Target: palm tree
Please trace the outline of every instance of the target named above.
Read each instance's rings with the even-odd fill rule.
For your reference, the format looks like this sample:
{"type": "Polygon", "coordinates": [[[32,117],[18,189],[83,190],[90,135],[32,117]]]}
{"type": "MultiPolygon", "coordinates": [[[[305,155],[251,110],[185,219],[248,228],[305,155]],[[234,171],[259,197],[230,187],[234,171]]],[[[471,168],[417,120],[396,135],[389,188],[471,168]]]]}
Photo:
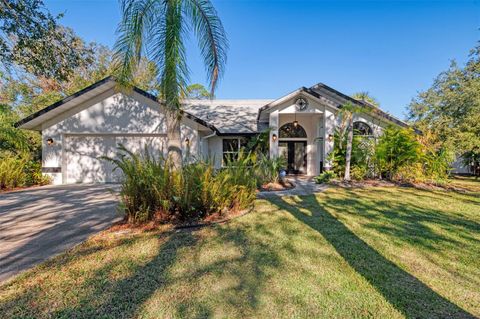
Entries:
{"type": "Polygon", "coordinates": [[[348,101],[347,103],[343,105],[341,110],[342,124],[341,126],[343,127],[341,134],[340,143],[344,143],[343,142],[344,131],[347,130],[347,140],[345,160],[345,166],[344,181],[348,182],[351,178],[350,177],[350,169],[353,140],[353,115],[356,110],[356,106],[348,101]]]}
{"type": "Polygon", "coordinates": [[[197,39],[201,54],[206,68],[210,91],[212,96],[225,67],[228,44],[223,26],[212,3],[208,0],[121,0],[122,19],[117,30],[119,35],[114,48],[114,58],[118,66],[118,77],[120,85],[128,87],[132,80],[140,60],[144,56],[155,63],[158,69],[158,79],[160,90],[159,98],[164,105],[166,112],[165,116],[167,127],[168,149],[168,156],[175,167],[181,167],[182,160],[180,125],[182,116],[181,103],[182,96],[186,96],[186,90],[189,74],[186,61],[185,42],[188,31],[192,31],[197,39]]]}
{"type": "MultiPolygon", "coordinates": [[[[344,127],[348,130],[346,151],[345,160],[345,167],[344,180],[348,182],[351,180],[350,173],[351,162],[351,158],[353,143],[353,134],[354,136],[353,121],[354,113],[359,112],[367,112],[367,109],[359,106],[356,106],[349,102],[342,106],[342,127],[344,127]]],[[[367,92],[358,92],[360,93],[355,93],[352,97],[357,100],[361,101],[375,107],[379,107],[378,101],[367,92]]],[[[343,138],[340,140],[343,141],[343,138]]]]}

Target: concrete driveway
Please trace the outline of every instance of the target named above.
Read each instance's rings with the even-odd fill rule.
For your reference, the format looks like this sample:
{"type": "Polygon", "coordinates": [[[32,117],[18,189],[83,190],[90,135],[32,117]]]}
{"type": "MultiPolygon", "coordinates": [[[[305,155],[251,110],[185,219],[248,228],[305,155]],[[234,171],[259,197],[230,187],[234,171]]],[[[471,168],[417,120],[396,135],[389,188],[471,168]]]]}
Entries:
{"type": "Polygon", "coordinates": [[[89,236],[102,230],[121,218],[117,211],[118,200],[116,194],[120,186],[114,185],[67,185],[63,186],[48,186],[0,194],[0,282],[4,281],[18,273],[27,269],[86,240],[89,236]]]}

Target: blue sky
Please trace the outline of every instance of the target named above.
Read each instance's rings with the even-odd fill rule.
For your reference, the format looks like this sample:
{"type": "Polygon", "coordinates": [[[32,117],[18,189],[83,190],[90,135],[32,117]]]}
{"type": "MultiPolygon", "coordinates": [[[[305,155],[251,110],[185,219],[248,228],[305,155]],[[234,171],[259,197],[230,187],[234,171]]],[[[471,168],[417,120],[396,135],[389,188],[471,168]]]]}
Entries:
{"type": "MultiPolygon", "coordinates": [[[[480,1],[326,1],[293,1],[213,0],[226,29],[230,45],[226,73],[217,92],[217,98],[277,98],[300,87],[322,82],[346,94],[351,94],[360,91],[368,91],[379,100],[383,109],[399,117],[404,117],[406,107],[417,92],[428,88],[437,74],[448,67],[452,58],[464,64],[470,50],[480,39],[480,1]]],[[[115,30],[120,17],[118,0],[45,0],[47,7],[54,13],[65,12],[62,23],[72,28],[87,41],[95,41],[111,47],[115,41],[115,30]]],[[[194,42],[190,40],[187,49],[192,82],[205,83],[205,73],[194,42]]]]}

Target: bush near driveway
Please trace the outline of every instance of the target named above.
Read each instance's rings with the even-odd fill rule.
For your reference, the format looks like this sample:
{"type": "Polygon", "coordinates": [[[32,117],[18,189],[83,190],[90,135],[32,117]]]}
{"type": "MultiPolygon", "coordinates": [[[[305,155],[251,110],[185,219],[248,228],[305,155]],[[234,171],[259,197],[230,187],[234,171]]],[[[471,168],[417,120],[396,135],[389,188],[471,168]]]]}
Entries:
{"type": "Polygon", "coordinates": [[[206,162],[185,163],[182,168],[175,169],[168,160],[162,157],[156,158],[146,150],[140,154],[135,154],[120,145],[118,159],[110,159],[123,174],[123,180],[120,193],[127,221],[135,223],[159,219],[163,221],[175,221],[198,220],[213,214],[221,214],[226,212],[243,210],[252,206],[256,196],[256,180],[254,170],[251,169],[251,156],[241,154],[236,158],[231,160],[222,170],[216,171],[210,163],[206,162]]]}

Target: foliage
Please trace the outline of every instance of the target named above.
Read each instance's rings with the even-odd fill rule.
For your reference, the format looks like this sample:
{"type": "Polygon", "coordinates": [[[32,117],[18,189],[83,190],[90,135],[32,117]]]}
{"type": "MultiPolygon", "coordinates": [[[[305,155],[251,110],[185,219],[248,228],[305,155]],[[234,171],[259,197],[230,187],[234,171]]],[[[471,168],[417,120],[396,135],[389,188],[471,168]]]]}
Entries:
{"type": "Polygon", "coordinates": [[[245,151],[260,154],[267,154],[269,151],[269,143],[271,128],[269,128],[265,130],[254,136],[249,139],[245,148],[245,151]]]}
{"type": "Polygon", "coordinates": [[[256,177],[258,182],[258,187],[267,183],[278,183],[280,180],[280,171],[286,168],[287,162],[285,158],[281,156],[275,158],[271,158],[263,153],[259,153],[256,157],[255,164],[254,168],[256,177]]]}
{"type": "Polygon", "coordinates": [[[185,40],[188,31],[192,31],[197,39],[199,48],[206,70],[212,97],[223,72],[226,61],[226,53],[228,45],[224,29],[215,9],[209,0],[177,0],[161,1],[121,0],[122,18],[118,28],[119,36],[115,44],[115,60],[119,73],[119,81],[128,87],[143,55],[154,63],[159,73],[158,82],[160,89],[160,99],[164,101],[167,111],[166,117],[168,144],[168,155],[171,159],[172,164],[177,167],[181,165],[182,157],[180,143],[181,98],[187,96],[186,87],[189,76],[189,72],[186,59],[185,40]]]}
{"type": "Polygon", "coordinates": [[[6,190],[21,187],[35,185],[45,185],[50,183],[50,179],[47,177],[42,175],[41,170],[41,166],[38,162],[30,160],[26,154],[22,156],[12,154],[7,152],[0,153],[0,190],[6,190]]]}
{"type": "Polygon", "coordinates": [[[380,104],[376,98],[372,96],[369,92],[365,91],[361,92],[359,92],[352,95],[352,99],[353,98],[360,101],[365,102],[371,105],[371,106],[380,107],[380,104]]]}
{"type": "Polygon", "coordinates": [[[351,170],[351,174],[353,179],[356,180],[361,180],[365,179],[368,175],[368,170],[367,166],[363,165],[358,165],[360,166],[353,166],[351,170]]]}
{"type": "MultiPolygon", "coordinates": [[[[357,167],[361,167],[362,170],[366,172],[368,177],[374,177],[374,169],[375,161],[374,157],[375,147],[375,139],[371,137],[367,137],[354,135],[352,140],[351,161],[352,172],[357,167]]],[[[342,136],[337,128],[334,134],[334,147],[333,152],[330,153],[330,159],[333,165],[332,169],[338,177],[343,177],[345,170],[346,153],[347,135],[342,136]]]]}
{"type": "Polygon", "coordinates": [[[471,150],[463,154],[462,157],[464,161],[464,165],[468,167],[471,173],[477,177],[479,177],[480,175],[480,147],[471,150]]]}
{"type": "Polygon", "coordinates": [[[120,145],[118,158],[106,158],[114,163],[117,169],[121,170],[124,177],[120,194],[125,211],[126,219],[130,222],[142,222],[158,218],[165,220],[183,220],[200,219],[212,214],[221,214],[226,211],[246,209],[252,205],[255,198],[256,180],[251,166],[251,158],[247,155],[239,154],[238,158],[229,162],[224,169],[216,172],[211,164],[206,162],[199,162],[191,164],[184,164],[182,168],[176,169],[169,164],[169,160],[162,157],[157,158],[146,150],[141,154],[135,154],[120,145]]]}
{"type": "Polygon", "coordinates": [[[186,88],[186,98],[189,99],[206,99],[213,98],[213,97],[207,89],[201,84],[196,83],[194,84],[188,85],[186,88]]]}
{"type": "Polygon", "coordinates": [[[20,66],[26,71],[36,76],[65,80],[72,75],[75,69],[83,65],[87,65],[92,62],[93,50],[92,45],[85,46],[83,42],[73,31],[58,24],[58,20],[62,15],[55,17],[51,15],[45,7],[42,0],[1,0],[0,5],[0,65],[5,70],[9,70],[13,67],[20,66]]]}
{"type": "Polygon", "coordinates": [[[325,171],[317,176],[314,177],[314,181],[318,184],[328,183],[330,180],[336,178],[337,175],[336,175],[334,171],[330,170],[329,171],[325,171]]]}
{"type": "Polygon", "coordinates": [[[375,150],[375,154],[377,169],[381,177],[385,177],[392,180],[398,174],[401,169],[417,163],[421,157],[421,144],[416,140],[414,131],[407,129],[400,129],[392,126],[385,129],[379,140],[375,150]]]}
{"type": "Polygon", "coordinates": [[[401,129],[393,127],[388,127],[380,138],[375,151],[376,167],[380,177],[385,177],[392,180],[412,182],[420,182],[441,183],[447,181],[451,159],[451,154],[445,149],[436,150],[433,146],[429,145],[428,138],[423,138],[417,135],[410,129],[401,129]]]}
{"type": "MultiPolygon", "coordinates": [[[[351,162],[351,174],[353,179],[360,180],[367,178],[384,178],[396,181],[442,183],[448,179],[449,173],[449,167],[452,160],[452,153],[445,148],[438,149],[437,145],[432,144],[432,137],[427,135],[418,135],[412,130],[392,126],[385,129],[383,133],[378,139],[364,136],[354,136],[352,141],[351,162]]],[[[334,149],[330,156],[333,166],[333,170],[340,178],[345,170],[346,150],[345,146],[347,137],[343,135],[343,143],[340,139],[341,137],[337,129],[334,136],[334,149]]]]}
{"type": "Polygon", "coordinates": [[[26,185],[26,174],[23,169],[26,163],[26,160],[17,158],[17,157],[10,155],[3,155],[0,159],[0,190],[9,189],[18,187],[26,185]]]}
{"type": "Polygon", "coordinates": [[[480,45],[477,45],[471,52],[466,65],[462,67],[453,62],[448,70],[440,73],[428,90],[420,93],[410,104],[408,108],[409,119],[423,132],[432,135],[437,146],[437,151],[441,148],[453,151],[458,156],[475,150],[480,144],[480,45]]]}

